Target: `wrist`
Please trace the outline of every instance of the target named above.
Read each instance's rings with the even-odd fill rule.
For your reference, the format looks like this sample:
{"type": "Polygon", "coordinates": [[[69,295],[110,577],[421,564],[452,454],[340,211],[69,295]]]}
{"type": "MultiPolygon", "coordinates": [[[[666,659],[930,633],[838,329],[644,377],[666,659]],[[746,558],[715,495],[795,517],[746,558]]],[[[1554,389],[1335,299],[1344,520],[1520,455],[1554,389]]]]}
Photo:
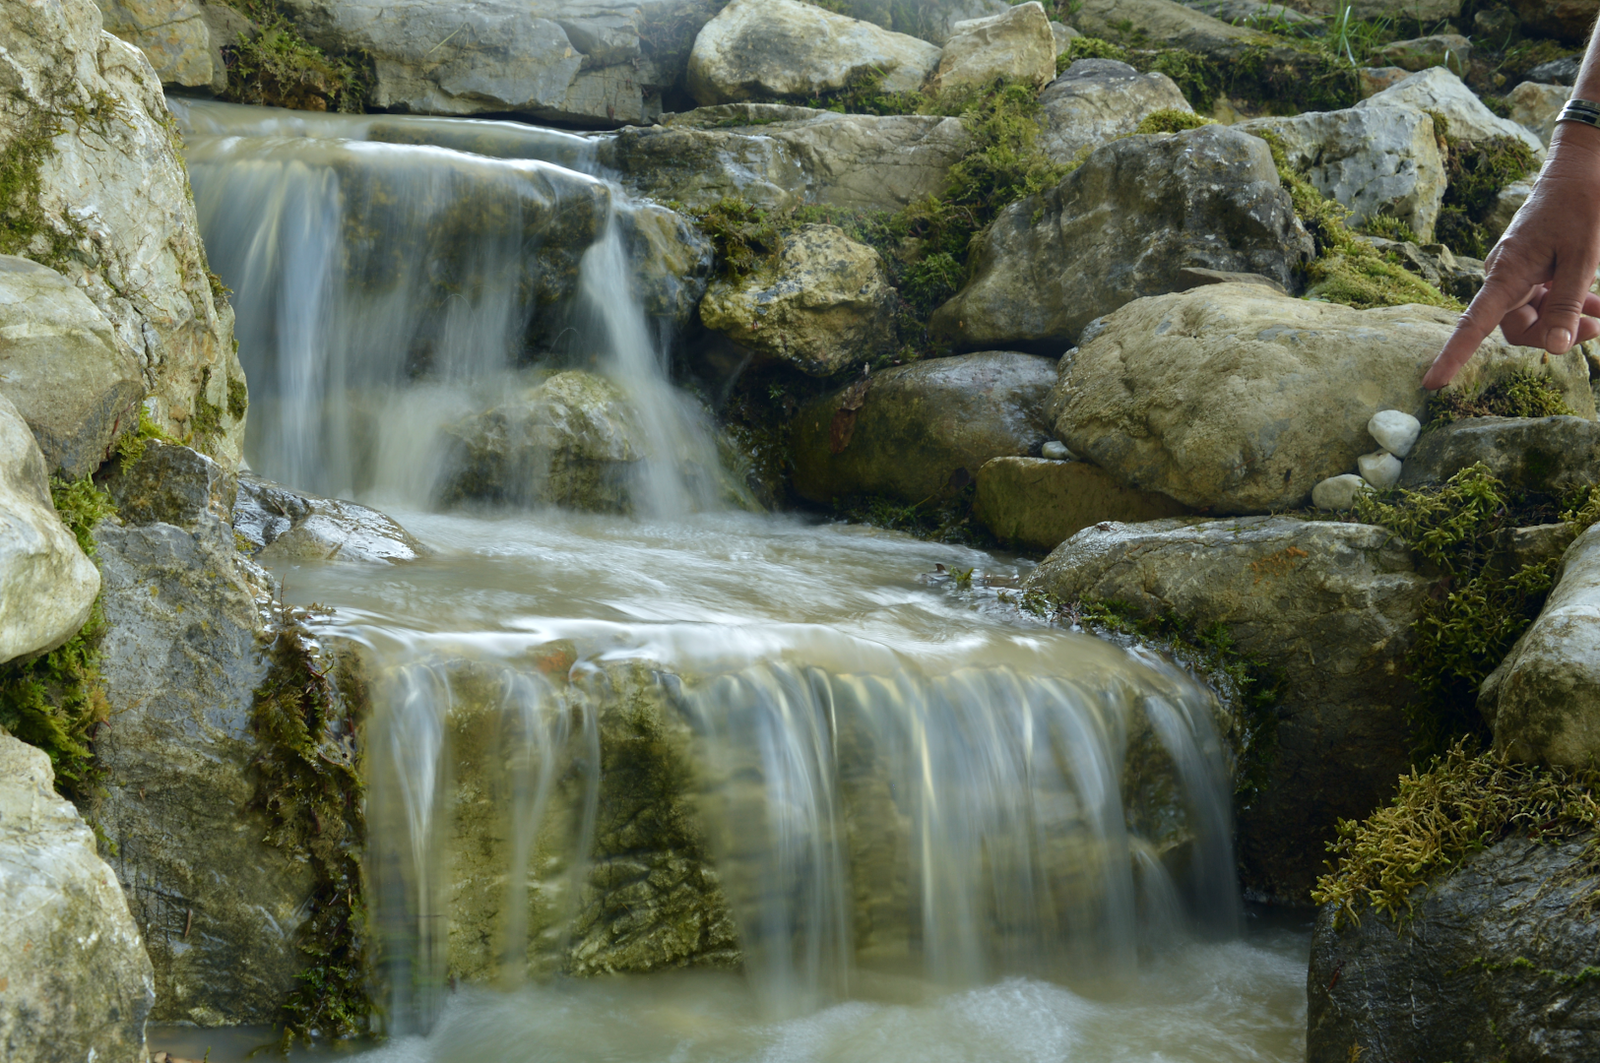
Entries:
{"type": "Polygon", "coordinates": [[[1600,176],[1600,128],[1577,122],[1567,121],[1556,124],[1548,152],[1545,169],[1549,170],[1559,158],[1564,166],[1568,159],[1600,176]]]}

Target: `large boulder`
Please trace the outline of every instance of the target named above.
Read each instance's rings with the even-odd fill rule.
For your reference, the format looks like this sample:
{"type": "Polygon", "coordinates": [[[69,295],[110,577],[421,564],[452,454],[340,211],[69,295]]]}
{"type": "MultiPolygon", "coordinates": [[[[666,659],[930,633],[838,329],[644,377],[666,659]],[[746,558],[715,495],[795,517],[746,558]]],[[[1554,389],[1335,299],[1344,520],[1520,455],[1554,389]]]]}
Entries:
{"type": "Polygon", "coordinates": [[[1500,665],[1482,684],[1478,706],[1494,735],[1495,747],[1518,759],[1587,768],[1600,756],[1600,525],[1583,533],[1565,553],[1556,583],[1541,612],[1500,665]]]}
{"type": "Polygon", "coordinates": [[[232,339],[232,312],[212,285],[182,157],[156,76],[141,51],[101,31],[101,14],[91,0],[44,0],[0,7],[0,80],[11,86],[0,109],[0,153],[20,160],[22,180],[14,202],[0,204],[12,220],[0,239],[0,253],[18,254],[56,269],[89,298],[111,324],[119,345],[135,358],[144,377],[148,408],[157,426],[233,466],[239,462],[247,394],[232,339]]]}
{"type": "Polygon", "coordinates": [[[974,515],[1002,544],[1049,552],[1083,528],[1107,521],[1137,523],[1188,514],[1187,508],[1164,496],[1126,487],[1103,470],[1087,462],[1028,457],[997,457],[984,464],[977,472],[974,515]]]}
{"type": "Polygon", "coordinates": [[[934,90],[951,90],[985,86],[1002,77],[1039,87],[1052,79],[1056,71],[1055,36],[1043,7],[1035,0],[1029,0],[995,15],[956,23],[946,41],[930,85],[934,90]]]}
{"type": "Polygon", "coordinates": [[[1069,17],[1075,28],[1091,36],[1115,40],[1125,35],[1134,37],[1153,47],[1177,47],[1205,54],[1217,53],[1232,54],[1250,45],[1261,44],[1268,40],[1265,34],[1245,26],[1238,26],[1172,0],[1083,0],[1069,17]]]}
{"type": "Polygon", "coordinates": [[[1132,134],[1147,115],[1160,110],[1193,111],[1189,103],[1169,76],[1155,72],[1142,74],[1126,63],[1105,59],[1079,59],[1044,89],[1039,99],[1042,109],[1038,145],[1054,162],[1064,165],[1076,162],[1080,154],[1115,139],[1132,134]]]}
{"type": "Polygon", "coordinates": [[[61,522],[52,504],[46,465],[25,421],[0,391],[0,662],[55,649],[76,633],[87,620],[100,586],[100,573],[83,552],[73,534],[61,522]]]}
{"type": "Polygon", "coordinates": [[[1600,423],[1586,417],[1556,416],[1539,418],[1474,417],[1461,419],[1425,432],[1407,458],[1399,483],[1403,487],[1442,484],[1457,472],[1481,461],[1511,489],[1564,497],[1575,490],[1590,487],[1600,479],[1600,423]]]}
{"type": "Polygon", "coordinates": [[[1205,624],[1223,623],[1239,650],[1282,672],[1286,682],[1278,714],[1277,741],[1263,789],[1238,816],[1241,881],[1251,894],[1305,905],[1339,818],[1362,818],[1388,796],[1408,761],[1408,736],[1402,710],[1412,693],[1403,662],[1412,640],[1411,628],[1435,588],[1435,580],[1415,572],[1409,551],[1386,529],[1367,525],[1308,522],[1278,517],[1249,517],[1223,521],[1172,520],[1088,527],[1060,545],[1025,582],[1025,589],[1047,592],[1066,602],[1082,598],[1125,601],[1148,615],[1170,613],[1205,624]]]}
{"type": "Polygon", "coordinates": [[[1073,344],[1088,323],[1135,299],[1187,287],[1179,274],[1188,267],[1262,274],[1286,287],[1294,286],[1296,270],[1310,255],[1312,244],[1281,185],[1268,146],[1258,138],[1220,125],[1177,133],[1129,137],[1102,146],[1058,186],[1007,207],[977,242],[971,283],[933,315],[929,329],[958,348],[1011,347],[1055,355],[1073,344]]]}
{"type": "Polygon", "coordinates": [[[795,492],[805,499],[824,504],[852,496],[884,496],[911,503],[949,497],[971,484],[982,466],[995,457],[1036,455],[1048,436],[1041,407],[1054,378],[1055,364],[1047,358],[1011,352],[984,352],[949,358],[925,360],[888,369],[810,403],[797,414],[792,429],[795,492]]]}
{"type": "Polygon", "coordinates": [[[1438,113],[1447,120],[1449,134],[1467,140],[1482,140],[1494,137],[1507,137],[1524,142],[1539,160],[1543,158],[1544,146],[1538,135],[1519,123],[1496,115],[1485,106],[1481,100],[1457,75],[1442,67],[1433,67],[1410,76],[1356,104],[1357,109],[1371,109],[1402,105],[1421,111],[1438,113]]]}
{"type": "Polygon", "coordinates": [[[1520,18],[1525,31],[1533,35],[1556,38],[1568,44],[1581,47],[1588,41],[1600,4],[1597,0],[1512,0],[1511,7],[1520,18]]]}
{"type": "Polygon", "coordinates": [[[136,428],[144,384],[137,361],[117,341],[110,324],[86,296],[55,271],[24,258],[0,254],[0,391],[16,406],[32,430],[50,472],[75,480],[94,472],[107,457],[118,434],[136,428]]]}
{"type": "Polygon", "coordinates": [[[109,1063],[147,1063],[144,1027],[155,1000],[151,964],[115,876],[96,852],[95,835],[75,808],[54,792],[52,767],[46,754],[0,731],[0,899],[6,914],[0,921],[0,952],[6,957],[0,993],[0,1046],[8,1063],[49,1063],[98,1059],[109,1063]]]}
{"type": "MultiPolygon", "coordinates": [[[[1338,304],[1290,299],[1260,285],[1229,283],[1140,300],[1108,316],[1065,358],[1050,409],[1059,438],[1075,453],[1103,466],[1126,484],[1165,494],[1196,509],[1225,513],[1258,513],[1304,506],[1316,482],[1353,470],[1357,457],[1373,449],[1366,424],[1377,410],[1396,409],[1419,416],[1424,412],[1423,376],[1454,327],[1457,315],[1445,310],[1415,306],[1357,310],[1338,304]]],[[[1586,417],[1593,414],[1581,351],[1547,359],[1542,351],[1509,346],[1496,331],[1452,387],[1472,389],[1516,368],[1547,374],[1586,417]]]]}
{"type": "Polygon", "coordinates": [[[1594,958],[1600,949],[1600,922],[1594,919],[1587,900],[1598,886],[1586,836],[1554,842],[1515,832],[1467,855],[1412,894],[1403,925],[1363,907],[1356,919],[1338,919],[1332,904],[1319,911],[1313,935],[1308,987],[1307,1063],[1405,1063],[1420,1059],[1446,1059],[1466,1063],[1532,1060],[1575,1063],[1593,1058],[1595,1029],[1600,1025],[1600,982],[1594,978],[1594,958]]]}
{"type": "Polygon", "coordinates": [[[98,0],[106,31],[139,48],[145,54],[162,83],[186,87],[211,87],[215,75],[211,37],[202,5],[194,0],[98,0]]]}
{"type": "Polygon", "coordinates": [[[239,478],[237,499],[232,505],[232,524],[242,550],[248,543],[248,554],[261,563],[337,560],[341,561],[394,563],[417,559],[433,552],[385,513],[349,501],[324,498],[291,489],[247,473],[239,478]]]}
{"type": "Polygon", "coordinates": [[[664,118],[662,127],[624,130],[598,144],[598,160],[638,194],[682,203],[691,210],[704,210],[726,196],[738,196],[765,209],[787,209],[807,201],[852,209],[896,210],[914,200],[942,192],[950,166],[967,152],[971,140],[960,119],[940,116],[847,114],[780,104],[747,103],[712,106],[664,118]]]}
{"type": "Polygon", "coordinates": [[[701,30],[689,59],[688,82],[690,92],[700,105],[767,99],[809,99],[848,88],[870,77],[879,77],[883,91],[918,91],[940,62],[941,50],[927,42],[794,0],[734,0],[701,30]]]}
{"type": "Polygon", "coordinates": [[[704,326],[769,359],[781,361],[811,375],[829,377],[889,343],[897,298],[878,253],[830,225],[807,225],[785,237],[778,264],[741,279],[714,282],[699,306],[704,326]]]}
{"type": "Polygon", "coordinates": [[[1356,108],[1327,112],[1311,112],[1290,118],[1266,117],[1242,123],[1235,127],[1253,133],[1272,132],[1282,145],[1289,165],[1304,172],[1321,193],[1352,209],[1351,224],[1360,225],[1383,214],[1404,221],[1423,242],[1430,242],[1448,181],[1431,117],[1412,106],[1395,105],[1379,108],[1356,108]]]}

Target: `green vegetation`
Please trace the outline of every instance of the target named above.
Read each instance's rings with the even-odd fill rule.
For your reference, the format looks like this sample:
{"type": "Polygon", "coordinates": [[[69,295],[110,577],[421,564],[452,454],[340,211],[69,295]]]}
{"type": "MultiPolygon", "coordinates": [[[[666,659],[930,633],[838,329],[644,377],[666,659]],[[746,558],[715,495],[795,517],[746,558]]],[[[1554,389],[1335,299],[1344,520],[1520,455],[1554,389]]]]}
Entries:
{"type": "Polygon", "coordinates": [[[739,197],[724,197],[710,208],[696,216],[697,224],[712,242],[718,276],[736,282],[775,263],[783,244],[778,227],[765,211],[758,209],[739,197]]]}
{"type": "Polygon", "coordinates": [[[20,255],[56,269],[64,267],[87,232],[82,223],[66,212],[48,217],[42,205],[43,191],[41,172],[44,163],[55,154],[53,139],[73,128],[102,128],[115,117],[116,99],[104,91],[93,94],[86,105],[65,102],[71,93],[60,89],[48,91],[57,102],[44,108],[23,104],[19,127],[0,151],[0,254],[20,255]]]}
{"type": "Polygon", "coordinates": [[[1430,396],[1425,417],[1424,433],[1462,418],[1493,416],[1531,418],[1577,414],[1551,379],[1525,370],[1516,370],[1477,390],[1446,389],[1430,396]]]}
{"type": "Polygon", "coordinates": [[[1437,239],[1458,253],[1481,259],[1486,256],[1493,243],[1484,224],[1501,189],[1535,171],[1536,166],[1532,151],[1520,140],[1508,137],[1495,137],[1480,141],[1463,140],[1450,134],[1448,121],[1443,115],[1433,114],[1436,134],[1445,146],[1445,164],[1448,183],[1437,224],[1437,239]]]}
{"type": "Polygon", "coordinates": [[[1418,237],[1409,225],[1399,219],[1389,215],[1378,215],[1367,220],[1361,227],[1361,231],[1366,235],[1399,242],[1419,243],[1418,237]]]}
{"type": "Polygon", "coordinates": [[[330,56],[304,39],[295,26],[271,0],[225,0],[254,23],[254,33],[242,35],[222,49],[227,71],[227,87],[221,98],[236,102],[313,111],[361,112],[370,80],[364,60],[346,56],[330,56]]]}
{"type": "MultiPolygon", "coordinates": [[[[265,812],[271,825],[265,841],[309,862],[317,877],[299,947],[308,960],[299,985],[283,1008],[283,1047],[287,1050],[297,1039],[310,1043],[312,1032],[337,1041],[366,1033],[372,1006],[367,994],[359,854],[363,840],[362,781],[356,743],[360,712],[341,697],[330,673],[319,666],[301,615],[284,609],[277,634],[269,650],[270,668],[255,696],[251,723],[262,750],[254,766],[256,785],[254,804],[265,812]]],[[[342,689],[361,689],[360,684],[348,683],[342,689]]]]}
{"type": "MultiPolygon", "coordinates": [[[[1571,838],[1600,827],[1600,772],[1560,770],[1513,764],[1489,752],[1477,752],[1468,740],[1455,743],[1425,769],[1401,776],[1395,799],[1362,822],[1341,821],[1329,849],[1338,859],[1337,866],[1321,878],[1311,894],[1316,903],[1337,905],[1336,921],[1357,920],[1363,903],[1401,923],[1409,914],[1417,888],[1514,829],[1537,839],[1571,838]]],[[[1600,852],[1592,840],[1584,852],[1589,871],[1600,873],[1600,852]]],[[[1592,892],[1584,903],[1594,903],[1592,892]]]]}
{"type": "MultiPolygon", "coordinates": [[[[95,730],[108,717],[109,707],[99,679],[100,644],[107,629],[98,597],[84,626],[60,648],[26,661],[13,661],[0,665],[0,726],[23,741],[42,749],[51,758],[57,790],[70,799],[81,801],[93,798],[99,776],[90,744],[95,730]]],[[[58,513],[87,555],[96,556],[92,528],[116,510],[107,495],[86,478],[71,482],[52,480],[52,497],[58,513]]]]}
{"type": "Polygon", "coordinates": [[[1165,133],[1176,133],[1216,123],[1212,120],[1190,112],[1173,109],[1156,110],[1146,116],[1135,129],[1135,135],[1147,135],[1165,133]]]}
{"type": "Polygon", "coordinates": [[[166,443],[175,443],[179,442],[161,429],[151,418],[148,412],[141,403],[139,410],[138,424],[136,429],[121,436],[114,445],[113,453],[123,467],[135,465],[143,456],[147,442],[153,440],[166,443]]]}
{"type": "Polygon", "coordinates": [[[876,496],[861,496],[835,500],[833,509],[843,520],[905,533],[924,540],[962,545],[989,546],[988,536],[972,520],[972,509],[976,495],[975,487],[968,485],[952,498],[944,500],[930,498],[911,504],[876,496]]]}

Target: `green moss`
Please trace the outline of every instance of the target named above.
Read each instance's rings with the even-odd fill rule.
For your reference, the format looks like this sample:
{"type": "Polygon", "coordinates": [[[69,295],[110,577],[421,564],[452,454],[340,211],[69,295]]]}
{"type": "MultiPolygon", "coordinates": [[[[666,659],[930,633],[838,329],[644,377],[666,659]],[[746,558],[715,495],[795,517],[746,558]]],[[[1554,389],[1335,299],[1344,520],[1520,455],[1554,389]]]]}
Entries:
{"type": "Polygon", "coordinates": [[[1070,41],[1066,50],[1057,56],[1057,73],[1063,72],[1074,62],[1081,59],[1107,59],[1128,63],[1129,57],[1128,51],[1120,46],[1099,38],[1087,36],[1079,36],[1070,41]]]}
{"type": "Polygon", "coordinates": [[[1135,129],[1135,135],[1145,135],[1163,133],[1175,133],[1216,123],[1214,121],[1191,112],[1172,109],[1165,109],[1153,112],[1145,117],[1135,129]]]}
{"type": "MultiPolygon", "coordinates": [[[[100,646],[106,627],[98,597],[84,626],[59,648],[27,661],[12,661],[0,666],[0,727],[23,741],[42,749],[51,759],[58,791],[72,800],[84,801],[93,798],[99,775],[90,744],[95,730],[108,718],[109,706],[99,679],[100,646]]],[[[100,520],[116,513],[108,495],[86,478],[74,482],[52,479],[52,496],[58,513],[86,554],[92,557],[97,553],[91,531],[100,520]]]]}
{"type": "Polygon", "coordinates": [[[366,1033],[372,1008],[367,992],[362,884],[359,861],[365,827],[361,796],[363,787],[357,744],[361,710],[339,695],[338,689],[364,690],[362,683],[337,684],[319,664],[301,615],[286,611],[269,652],[269,672],[255,694],[251,726],[262,749],[253,767],[256,784],[254,804],[266,813],[270,826],[265,841],[309,862],[316,880],[299,944],[307,964],[283,1011],[284,1049],[300,1039],[309,1044],[313,1033],[336,1041],[366,1033]]]}
{"type": "Polygon", "coordinates": [[[1478,258],[1485,257],[1492,244],[1485,223],[1502,188],[1536,171],[1532,150],[1520,140],[1508,137],[1495,137],[1480,141],[1470,141],[1451,135],[1444,116],[1433,114],[1436,132],[1445,145],[1445,166],[1448,182],[1436,228],[1437,239],[1459,253],[1478,258]]]}
{"type": "Polygon", "coordinates": [[[227,387],[227,409],[230,417],[236,422],[241,420],[245,417],[248,407],[248,391],[246,383],[243,378],[230,378],[227,387]]]}
{"type": "MultiPolygon", "coordinates": [[[[1398,924],[1411,912],[1420,886],[1515,829],[1535,838],[1567,838],[1594,831],[1600,824],[1600,802],[1596,798],[1600,772],[1568,771],[1513,764],[1462,741],[1452,746],[1426,768],[1401,777],[1395,799],[1362,822],[1340,821],[1336,840],[1328,845],[1338,862],[1311,893],[1316,903],[1337,905],[1336,921],[1357,920],[1364,906],[1384,913],[1398,924]]],[[[1584,853],[1592,867],[1597,852],[1592,841],[1584,853]]]]}
{"type": "Polygon", "coordinates": [[[697,223],[713,244],[718,275],[734,281],[774,265],[782,246],[782,239],[777,226],[765,211],[756,208],[740,197],[725,197],[696,217],[697,223]]]}
{"type": "Polygon", "coordinates": [[[988,537],[972,519],[972,510],[976,495],[975,488],[969,484],[953,497],[945,500],[928,499],[908,505],[896,500],[873,496],[858,496],[834,500],[833,510],[846,521],[902,532],[927,541],[979,546],[990,545],[988,537]]]}
{"type": "Polygon", "coordinates": [[[305,40],[291,21],[269,0],[226,0],[250,19],[256,26],[254,34],[240,34],[235,41],[222,47],[228,82],[222,98],[236,102],[314,111],[361,113],[370,80],[364,59],[348,56],[330,56],[305,40]]]}
{"type": "Polygon", "coordinates": [[[176,444],[180,442],[161,429],[151,418],[147,410],[141,405],[139,411],[138,424],[136,429],[121,436],[114,445],[113,452],[123,467],[130,467],[138,462],[143,456],[146,444],[152,440],[176,444]]]}
{"type": "Polygon", "coordinates": [[[1441,391],[1430,397],[1426,410],[1424,432],[1429,431],[1462,418],[1491,416],[1529,418],[1553,416],[1576,416],[1577,412],[1568,404],[1562,391],[1550,378],[1524,370],[1516,370],[1477,390],[1465,391],[1460,389],[1441,391]]]}
{"type": "Polygon", "coordinates": [[[1399,242],[1419,243],[1418,238],[1407,223],[1390,215],[1377,215],[1367,220],[1361,227],[1361,231],[1367,235],[1399,242]]]}

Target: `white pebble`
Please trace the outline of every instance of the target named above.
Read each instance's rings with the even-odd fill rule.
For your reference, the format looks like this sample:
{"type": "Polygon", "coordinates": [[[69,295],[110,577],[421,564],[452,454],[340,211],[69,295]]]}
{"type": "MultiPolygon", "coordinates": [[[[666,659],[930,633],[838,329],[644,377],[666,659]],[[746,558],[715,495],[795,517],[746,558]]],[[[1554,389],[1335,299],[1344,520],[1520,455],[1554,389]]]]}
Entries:
{"type": "Polygon", "coordinates": [[[1062,442],[1052,440],[1044,443],[1041,447],[1041,456],[1046,459],[1066,461],[1075,460],[1070,450],[1062,442]]]}
{"type": "Polygon", "coordinates": [[[1401,411],[1391,409],[1378,412],[1369,420],[1368,431],[1374,439],[1384,450],[1398,458],[1406,458],[1420,434],[1421,425],[1417,418],[1401,411]]]}
{"type": "Polygon", "coordinates": [[[1373,487],[1381,490],[1394,486],[1398,481],[1402,468],[1402,463],[1399,458],[1385,450],[1382,450],[1358,457],[1357,462],[1361,477],[1373,487]]]}
{"type": "Polygon", "coordinates": [[[1361,476],[1353,474],[1345,474],[1328,478],[1317,484],[1312,490],[1312,499],[1315,507],[1324,510],[1341,510],[1350,508],[1359,494],[1369,488],[1361,476]]]}

